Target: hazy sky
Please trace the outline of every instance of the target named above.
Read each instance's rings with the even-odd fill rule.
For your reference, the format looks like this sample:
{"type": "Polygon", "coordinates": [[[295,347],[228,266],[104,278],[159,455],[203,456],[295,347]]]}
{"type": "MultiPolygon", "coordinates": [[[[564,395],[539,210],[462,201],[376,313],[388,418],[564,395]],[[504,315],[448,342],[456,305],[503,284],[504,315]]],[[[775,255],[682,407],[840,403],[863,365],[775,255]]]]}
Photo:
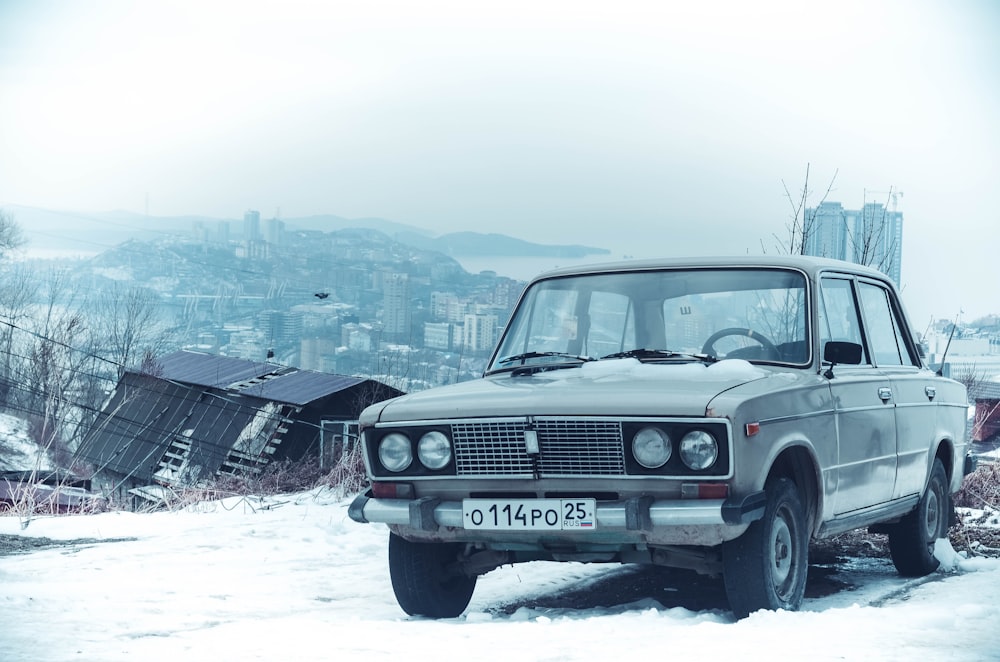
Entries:
{"type": "Polygon", "coordinates": [[[465,229],[500,232],[544,243],[584,243],[638,256],[772,252],[790,217],[782,180],[797,194],[810,162],[815,203],[839,170],[830,198],[853,209],[895,187],[904,216],[903,293],[918,329],[932,316],[967,318],[1000,310],[997,282],[1000,127],[1000,1],[914,1],[542,2],[147,2],[0,0],[0,203],[82,211],[129,210],[157,215],[204,215],[238,219],[248,207],[287,218],[324,213],[350,217],[378,216],[440,232],[465,229]]]}

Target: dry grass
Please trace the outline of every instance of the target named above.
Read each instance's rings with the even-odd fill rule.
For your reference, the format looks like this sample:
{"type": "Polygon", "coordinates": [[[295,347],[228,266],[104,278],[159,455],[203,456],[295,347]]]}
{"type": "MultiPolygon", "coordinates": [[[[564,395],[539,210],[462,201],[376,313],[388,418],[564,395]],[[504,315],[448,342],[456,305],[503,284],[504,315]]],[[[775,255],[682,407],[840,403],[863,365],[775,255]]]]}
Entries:
{"type": "Polygon", "coordinates": [[[1000,464],[982,464],[971,474],[965,477],[961,490],[955,496],[955,507],[975,510],[978,514],[974,515],[968,514],[960,516],[960,523],[950,530],[950,537],[953,547],[957,550],[980,556],[1000,556],[1000,529],[996,524],[1000,516],[1000,464]]]}
{"type": "Polygon", "coordinates": [[[1000,464],[981,464],[973,473],[965,477],[961,490],[955,495],[955,505],[959,507],[979,509],[992,509],[1000,512],[1000,464]]]}
{"type": "Polygon", "coordinates": [[[260,474],[232,475],[217,476],[213,481],[194,487],[160,488],[161,497],[159,503],[148,502],[143,509],[183,509],[205,501],[213,501],[231,497],[271,496],[308,491],[320,487],[330,488],[337,496],[345,497],[362,491],[368,485],[361,447],[356,445],[352,450],[345,452],[332,469],[320,467],[318,458],[310,457],[295,462],[289,461],[272,462],[260,474]]]}
{"type": "Polygon", "coordinates": [[[332,488],[339,494],[343,496],[359,493],[369,485],[365,469],[363,456],[364,452],[361,444],[356,444],[342,455],[332,470],[321,479],[320,484],[332,488]]]}

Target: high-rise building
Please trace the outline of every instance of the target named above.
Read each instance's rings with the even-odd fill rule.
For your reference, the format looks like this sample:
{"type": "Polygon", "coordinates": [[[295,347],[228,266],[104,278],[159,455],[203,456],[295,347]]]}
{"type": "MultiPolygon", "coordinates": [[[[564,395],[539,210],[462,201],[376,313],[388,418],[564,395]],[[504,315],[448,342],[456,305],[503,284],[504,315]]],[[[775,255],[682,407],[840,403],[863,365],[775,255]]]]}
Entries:
{"type": "Polygon", "coordinates": [[[455,325],[448,322],[424,322],[424,348],[446,351],[452,350],[454,343],[454,337],[455,325]]]}
{"type": "Polygon", "coordinates": [[[469,311],[469,305],[467,300],[459,297],[453,293],[449,292],[435,292],[431,292],[431,314],[436,319],[456,323],[461,323],[464,319],[465,314],[469,311]]]}
{"type": "Polygon", "coordinates": [[[855,221],[852,261],[877,268],[890,276],[897,285],[900,283],[902,235],[902,213],[897,211],[889,211],[881,203],[866,203],[855,221]]]}
{"type": "Polygon", "coordinates": [[[887,274],[898,286],[900,282],[901,266],[903,213],[895,210],[889,211],[881,203],[866,203],[861,210],[847,210],[838,202],[823,202],[818,207],[805,210],[805,218],[812,220],[804,248],[805,254],[849,261],[874,267],[887,274]]]}
{"type": "Polygon", "coordinates": [[[265,238],[267,242],[273,245],[278,246],[282,244],[284,235],[285,225],[283,221],[277,218],[274,218],[265,220],[265,238]]]}
{"type": "Polygon", "coordinates": [[[258,326],[267,336],[272,343],[298,343],[302,335],[304,323],[302,312],[288,311],[264,310],[259,315],[258,326]]]}
{"type": "Polygon", "coordinates": [[[243,238],[245,242],[254,242],[261,240],[261,234],[260,215],[259,211],[253,210],[247,210],[244,215],[244,225],[243,238]]]}
{"type": "Polygon", "coordinates": [[[497,339],[497,315],[470,314],[465,316],[463,335],[464,345],[467,350],[473,352],[485,352],[493,349],[497,339]]]}
{"type": "Polygon", "coordinates": [[[809,255],[842,260],[848,260],[847,245],[848,241],[847,220],[843,206],[838,202],[823,202],[816,208],[807,210],[806,219],[813,219],[809,226],[809,233],[806,238],[805,253],[809,255]]]}
{"type": "Polygon", "coordinates": [[[382,320],[383,330],[388,339],[399,340],[405,340],[410,330],[410,312],[409,279],[408,275],[404,273],[392,273],[386,275],[383,284],[383,315],[382,320]]]}

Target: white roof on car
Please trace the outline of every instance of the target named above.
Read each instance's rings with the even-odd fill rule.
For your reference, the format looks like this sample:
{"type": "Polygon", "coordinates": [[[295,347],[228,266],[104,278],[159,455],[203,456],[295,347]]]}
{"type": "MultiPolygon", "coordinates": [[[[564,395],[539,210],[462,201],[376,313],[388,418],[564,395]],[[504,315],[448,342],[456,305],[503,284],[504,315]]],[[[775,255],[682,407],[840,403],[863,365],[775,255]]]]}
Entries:
{"type": "Polygon", "coordinates": [[[555,269],[538,275],[534,280],[559,276],[603,272],[612,272],[654,270],[668,268],[715,268],[728,267],[759,268],[773,267],[797,269],[813,275],[823,271],[836,271],[857,274],[890,282],[886,275],[870,267],[833,259],[808,256],[765,256],[730,256],[641,259],[589,264],[555,269]]]}

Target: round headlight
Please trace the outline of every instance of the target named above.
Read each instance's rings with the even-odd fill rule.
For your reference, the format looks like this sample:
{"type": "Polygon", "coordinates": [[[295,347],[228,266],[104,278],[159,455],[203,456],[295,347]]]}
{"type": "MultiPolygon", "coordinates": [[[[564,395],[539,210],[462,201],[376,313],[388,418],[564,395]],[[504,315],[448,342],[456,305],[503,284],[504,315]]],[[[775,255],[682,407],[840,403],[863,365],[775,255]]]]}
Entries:
{"type": "Polygon", "coordinates": [[[685,465],[694,470],[703,470],[712,466],[718,458],[718,444],[715,438],[707,432],[702,430],[695,430],[686,434],[680,442],[680,456],[685,465]]]}
{"type": "Polygon", "coordinates": [[[410,439],[406,436],[400,433],[390,433],[383,438],[379,445],[379,460],[384,467],[390,471],[397,472],[405,470],[411,463],[413,458],[410,439]]]}
{"type": "Polygon", "coordinates": [[[672,452],[672,446],[669,436],[661,429],[654,427],[645,427],[638,431],[633,438],[632,443],[633,455],[638,463],[644,467],[654,469],[661,467],[669,460],[672,452]]]}
{"type": "Polygon", "coordinates": [[[451,444],[447,436],[443,433],[439,431],[430,431],[423,435],[419,441],[417,451],[420,462],[429,469],[436,470],[443,468],[450,462],[452,455],[451,444]]]}

